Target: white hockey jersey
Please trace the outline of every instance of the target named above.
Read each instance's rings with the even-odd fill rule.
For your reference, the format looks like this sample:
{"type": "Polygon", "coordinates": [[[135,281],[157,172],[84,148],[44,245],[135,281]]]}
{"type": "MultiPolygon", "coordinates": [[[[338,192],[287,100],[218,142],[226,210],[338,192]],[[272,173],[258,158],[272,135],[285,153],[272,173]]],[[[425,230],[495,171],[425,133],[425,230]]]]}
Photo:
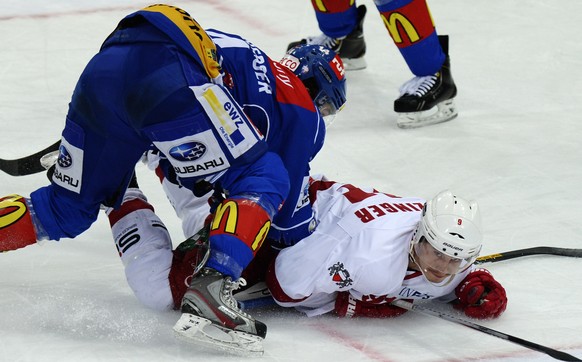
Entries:
{"type": "Polygon", "coordinates": [[[382,303],[388,298],[411,299],[421,299],[440,298],[446,301],[454,300],[454,289],[473,268],[459,274],[449,283],[444,282],[439,286],[432,284],[419,272],[408,269],[410,242],[421,215],[425,200],[417,197],[400,197],[384,194],[371,189],[361,189],[348,184],[334,183],[330,187],[317,190],[314,208],[318,224],[315,232],[295,245],[280,252],[275,263],[275,274],[282,289],[289,297],[301,301],[279,304],[286,307],[294,307],[311,317],[333,311],[337,292],[348,291],[358,300],[382,303]]]}

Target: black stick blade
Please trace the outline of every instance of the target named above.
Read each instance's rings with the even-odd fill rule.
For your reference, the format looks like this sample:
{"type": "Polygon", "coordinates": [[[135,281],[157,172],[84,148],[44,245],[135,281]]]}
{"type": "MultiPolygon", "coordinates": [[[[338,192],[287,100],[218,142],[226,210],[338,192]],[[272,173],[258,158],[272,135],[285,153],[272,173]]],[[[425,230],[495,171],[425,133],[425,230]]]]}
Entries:
{"type": "Polygon", "coordinates": [[[0,170],[12,176],[21,176],[33,174],[46,171],[40,160],[43,156],[51,152],[59,150],[60,144],[60,140],[50,146],[34,154],[17,159],[10,160],[0,159],[0,170]]]}

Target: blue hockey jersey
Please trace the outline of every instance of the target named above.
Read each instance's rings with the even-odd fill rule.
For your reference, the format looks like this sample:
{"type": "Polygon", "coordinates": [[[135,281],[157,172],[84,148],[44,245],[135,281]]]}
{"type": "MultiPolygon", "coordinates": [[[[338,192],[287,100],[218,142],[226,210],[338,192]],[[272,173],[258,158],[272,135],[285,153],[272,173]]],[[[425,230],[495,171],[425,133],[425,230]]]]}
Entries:
{"type": "Polygon", "coordinates": [[[323,122],[301,82],[289,71],[269,58],[264,52],[240,37],[212,30],[206,32],[177,8],[157,8],[153,6],[130,15],[123,20],[82,72],[70,104],[56,168],[51,184],[32,193],[31,198],[38,217],[51,239],[76,236],[88,228],[96,219],[100,205],[115,206],[119,205],[136,163],[144,152],[153,145],[164,154],[183,186],[190,187],[202,179],[218,183],[232,196],[243,194],[260,194],[259,204],[272,214],[275,209],[273,233],[277,238],[298,239],[306,235],[312,213],[305,191],[310,161],[322,146],[325,131],[323,122]]]}

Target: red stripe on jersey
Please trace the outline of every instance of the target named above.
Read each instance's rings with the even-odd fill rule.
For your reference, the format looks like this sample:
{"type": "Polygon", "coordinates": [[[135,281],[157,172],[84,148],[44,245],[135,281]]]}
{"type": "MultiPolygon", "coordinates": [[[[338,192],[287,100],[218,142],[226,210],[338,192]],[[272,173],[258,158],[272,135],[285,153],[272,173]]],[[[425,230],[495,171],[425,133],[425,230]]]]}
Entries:
{"type": "Polygon", "coordinates": [[[376,190],[372,193],[367,192],[350,184],[346,184],[342,186],[350,191],[344,193],[344,197],[346,197],[350,202],[355,204],[356,203],[360,202],[370,197],[372,197],[376,195],[376,190]]]}
{"type": "Polygon", "coordinates": [[[412,271],[412,273],[405,276],[404,280],[407,280],[415,278],[420,276],[423,274],[419,271],[414,271],[410,270],[408,271],[412,271]]]}
{"type": "Polygon", "coordinates": [[[308,190],[309,194],[310,203],[313,204],[316,200],[316,195],[317,191],[321,191],[326,190],[332,187],[332,186],[337,183],[335,181],[331,181],[315,180],[314,179],[310,177],[309,186],[308,190]]]}
{"type": "Polygon", "coordinates": [[[280,103],[298,106],[310,111],[315,112],[315,106],[307,90],[299,78],[287,68],[279,63],[269,59],[272,72],[275,78],[276,99],[280,103]]]}
{"type": "Polygon", "coordinates": [[[117,209],[112,211],[108,216],[109,221],[111,226],[112,226],[116,223],[122,218],[131,213],[138,210],[147,209],[154,211],[153,206],[147,202],[140,199],[132,199],[126,202],[125,202],[117,209]]]}

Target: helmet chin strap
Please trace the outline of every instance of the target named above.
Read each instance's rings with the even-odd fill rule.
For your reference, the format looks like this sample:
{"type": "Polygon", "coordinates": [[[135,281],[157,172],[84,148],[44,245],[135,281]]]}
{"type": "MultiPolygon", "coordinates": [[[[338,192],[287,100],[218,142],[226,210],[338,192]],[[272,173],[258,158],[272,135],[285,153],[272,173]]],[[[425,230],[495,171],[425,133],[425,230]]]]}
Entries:
{"type": "MultiPolygon", "coordinates": [[[[414,256],[415,253],[413,248],[412,247],[409,253],[409,261],[413,264],[412,268],[421,272],[423,276],[428,282],[437,287],[444,287],[450,284],[454,278],[456,274],[452,274],[449,276],[447,281],[443,284],[440,284],[444,282],[441,282],[437,283],[433,282],[427,277],[427,273],[430,271],[426,268],[422,267],[420,263],[416,261],[415,257],[414,256]]],[[[409,265],[410,267],[410,262],[409,265]]]]}

